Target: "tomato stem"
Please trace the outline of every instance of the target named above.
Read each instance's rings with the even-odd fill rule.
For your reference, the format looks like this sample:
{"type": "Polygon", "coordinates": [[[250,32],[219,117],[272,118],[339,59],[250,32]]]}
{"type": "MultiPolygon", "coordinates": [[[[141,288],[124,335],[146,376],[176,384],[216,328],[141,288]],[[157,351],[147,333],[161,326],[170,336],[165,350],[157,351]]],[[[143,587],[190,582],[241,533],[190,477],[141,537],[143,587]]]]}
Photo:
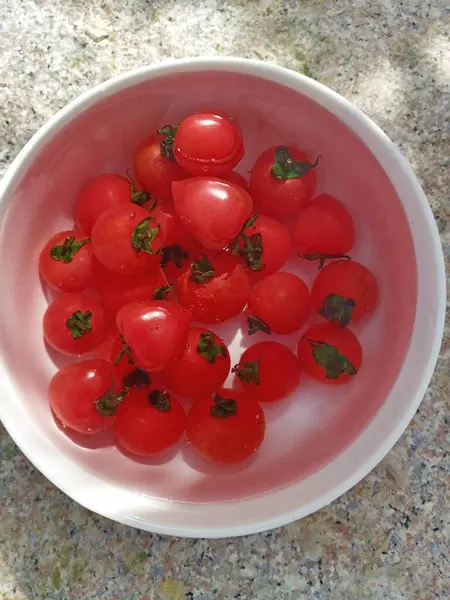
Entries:
{"type": "Polygon", "coordinates": [[[151,380],[148,372],[141,368],[138,367],[129,373],[122,379],[122,383],[125,389],[133,387],[142,387],[147,386],[151,384],[151,380]]]}
{"type": "MultiPolygon", "coordinates": [[[[134,180],[131,175],[131,170],[127,168],[126,175],[130,182],[130,190],[131,196],[130,201],[135,204],[140,206],[144,205],[151,200],[151,196],[148,192],[144,191],[136,191],[136,185],[134,180]]],[[[151,205],[147,206],[149,211],[153,210],[157,206],[157,201],[153,199],[151,205]]]]}
{"type": "Polygon", "coordinates": [[[197,346],[197,352],[202,356],[210,363],[215,363],[218,358],[226,358],[228,353],[224,345],[215,341],[215,338],[213,333],[209,331],[200,334],[197,346]]]}
{"type": "Polygon", "coordinates": [[[216,392],[213,396],[214,405],[210,408],[210,412],[211,416],[218,418],[229,418],[229,417],[237,414],[237,404],[236,400],[222,397],[218,394],[216,392]]]}
{"type": "Polygon", "coordinates": [[[154,292],[153,295],[152,299],[155,300],[165,300],[170,292],[174,290],[175,286],[172,284],[167,284],[169,285],[157,287],[154,292]]]}
{"type": "Polygon", "coordinates": [[[154,252],[152,248],[152,243],[158,235],[160,230],[160,225],[158,224],[153,228],[150,227],[150,222],[153,218],[149,216],[143,219],[135,226],[133,230],[131,243],[133,248],[138,252],[142,251],[151,255],[157,254],[158,252],[154,252]]]}
{"type": "Polygon", "coordinates": [[[156,131],[157,133],[164,136],[160,143],[160,147],[162,156],[173,162],[175,158],[173,150],[173,146],[175,137],[178,127],[178,125],[165,125],[156,131]]]}
{"type": "Polygon", "coordinates": [[[260,368],[260,357],[255,361],[243,361],[242,366],[238,362],[238,364],[234,366],[231,372],[235,374],[242,382],[248,384],[253,383],[260,386],[259,366],[260,368]]]}
{"type": "Polygon", "coordinates": [[[170,398],[169,393],[158,390],[152,390],[148,396],[149,401],[158,411],[162,412],[166,412],[170,410],[171,406],[170,398]]]}
{"type": "Polygon", "coordinates": [[[259,331],[263,332],[271,336],[271,330],[268,324],[261,319],[255,316],[248,316],[247,321],[248,327],[249,327],[248,331],[248,335],[252,335],[259,331]]]}
{"type": "Polygon", "coordinates": [[[350,323],[353,310],[355,308],[356,304],[354,300],[350,298],[346,298],[337,294],[329,294],[323,299],[322,304],[318,311],[319,314],[331,322],[338,322],[342,327],[346,327],[350,323]]]}
{"type": "Polygon", "coordinates": [[[124,355],[128,356],[128,363],[130,364],[134,364],[134,360],[132,354],[130,346],[127,343],[123,335],[119,335],[119,337],[121,341],[122,347],[113,363],[116,367],[120,362],[121,360],[124,355]]]}
{"type": "Polygon", "coordinates": [[[94,401],[94,406],[103,416],[107,416],[111,417],[115,415],[118,407],[128,393],[128,390],[124,390],[119,393],[116,393],[113,391],[114,387],[114,377],[112,376],[111,386],[107,392],[100,397],[94,401]]]}
{"type": "Polygon", "coordinates": [[[194,261],[191,268],[191,278],[194,282],[199,283],[203,283],[214,277],[215,271],[208,258],[204,253],[199,258],[194,261]]]}
{"type": "Polygon", "coordinates": [[[75,311],[66,321],[66,325],[70,331],[73,339],[78,339],[83,337],[84,335],[92,330],[92,325],[91,321],[92,313],[89,311],[75,311]]]}
{"type": "Polygon", "coordinates": [[[50,255],[52,259],[66,263],[71,262],[73,258],[77,253],[81,247],[90,242],[90,238],[82,239],[84,240],[75,241],[75,236],[69,236],[64,239],[63,244],[55,244],[50,250],[50,255]]]}
{"type": "Polygon", "coordinates": [[[177,268],[182,268],[184,260],[189,260],[189,255],[180,245],[176,244],[168,246],[162,248],[161,260],[160,266],[163,268],[167,266],[169,262],[173,262],[177,268]]]}
{"type": "Polygon", "coordinates": [[[325,374],[327,379],[338,379],[342,374],[346,373],[353,376],[358,372],[356,368],[346,356],[340,352],[335,346],[322,341],[307,339],[307,341],[311,347],[314,360],[317,364],[325,369],[325,374]]]}
{"type": "Polygon", "coordinates": [[[274,156],[274,164],[271,169],[271,175],[278,180],[282,180],[300,178],[307,174],[311,169],[317,166],[321,157],[319,155],[315,162],[311,163],[307,161],[295,161],[291,156],[287,147],[283,146],[280,146],[275,149],[274,156]]]}
{"type": "Polygon", "coordinates": [[[342,259],[351,260],[351,256],[343,254],[344,255],[336,254],[328,254],[312,253],[300,254],[299,252],[298,256],[303,259],[311,261],[319,260],[318,271],[322,270],[327,260],[338,259],[342,259]]]}

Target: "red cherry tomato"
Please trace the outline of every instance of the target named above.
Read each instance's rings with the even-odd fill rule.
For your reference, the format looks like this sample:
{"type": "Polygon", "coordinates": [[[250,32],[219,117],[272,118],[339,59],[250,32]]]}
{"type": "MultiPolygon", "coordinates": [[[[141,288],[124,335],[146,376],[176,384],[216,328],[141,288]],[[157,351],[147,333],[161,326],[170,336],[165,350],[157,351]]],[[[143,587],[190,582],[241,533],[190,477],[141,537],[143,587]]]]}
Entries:
{"type": "Polygon", "coordinates": [[[164,381],[167,387],[173,394],[188,398],[197,398],[209,395],[220,388],[228,376],[230,369],[230,356],[227,348],[222,340],[212,332],[206,329],[196,327],[190,329],[186,346],[181,356],[163,373],[164,381]]]}
{"type": "Polygon", "coordinates": [[[237,240],[238,246],[232,246],[232,252],[241,256],[256,277],[261,278],[277,271],[285,264],[291,252],[291,236],[287,227],[283,224],[269,217],[262,215],[255,215],[248,220],[248,225],[243,228],[237,240]]]}
{"type": "Polygon", "coordinates": [[[312,163],[304,152],[292,147],[273,146],[262,153],[256,161],[250,175],[250,192],[257,210],[273,218],[283,220],[293,216],[305,205],[310,201],[315,190],[316,184],[316,175],[315,168],[318,162],[312,163]]]}
{"type": "Polygon", "coordinates": [[[221,176],[230,172],[242,158],[244,154],[244,147],[240,132],[236,124],[232,119],[213,113],[196,113],[183,119],[177,129],[174,142],[174,156],[180,166],[192,175],[202,175],[221,176]]]}
{"type": "Polygon", "coordinates": [[[272,402],[280,400],[293,392],[299,383],[301,371],[297,357],[285,346],[277,342],[268,341],[255,344],[246,350],[242,355],[239,362],[233,369],[241,388],[245,391],[246,396],[261,402],[272,402]]]}
{"type": "Polygon", "coordinates": [[[221,250],[231,242],[240,232],[244,224],[250,217],[253,204],[251,196],[242,188],[232,183],[210,177],[195,177],[184,181],[176,182],[172,186],[174,206],[182,222],[195,238],[205,247],[212,250],[221,250]]]}
{"type": "Polygon", "coordinates": [[[310,259],[318,258],[323,260],[329,257],[334,257],[345,254],[353,247],[355,240],[355,230],[352,218],[341,202],[329,194],[321,194],[300,211],[293,233],[293,241],[297,251],[305,258],[310,259]]]}
{"type": "Polygon", "coordinates": [[[214,323],[226,321],[239,314],[244,308],[248,301],[250,293],[250,284],[246,268],[232,256],[224,253],[217,256],[206,254],[200,256],[192,265],[190,269],[180,276],[176,284],[176,291],[179,302],[191,311],[193,319],[205,323],[214,323]]]}
{"type": "Polygon", "coordinates": [[[121,308],[117,315],[117,326],[131,350],[138,364],[149,371],[160,371],[169,366],[170,362],[182,353],[186,343],[190,322],[190,312],[183,307],[168,301],[151,301],[153,302],[132,303],[121,308]]]}
{"type": "Polygon", "coordinates": [[[221,179],[239,186],[243,188],[243,189],[247,191],[249,190],[249,186],[247,181],[244,176],[235,171],[233,171],[229,173],[221,176],[221,179]]]}
{"type": "Polygon", "coordinates": [[[183,408],[177,400],[165,392],[154,389],[150,390],[131,390],[127,395],[117,410],[114,426],[116,440],[120,447],[133,455],[142,456],[149,456],[166,450],[178,442],[184,432],[186,418],[183,408]]]}
{"type": "Polygon", "coordinates": [[[135,387],[138,388],[149,386],[152,382],[151,378],[148,372],[137,365],[130,348],[122,336],[117,335],[110,345],[109,360],[113,366],[113,373],[116,382],[120,383],[121,389],[126,389],[135,387]]]}
{"type": "Polygon", "coordinates": [[[302,370],[312,377],[322,382],[330,384],[340,384],[349,381],[360,369],[362,362],[362,349],[358,339],[352,331],[332,323],[323,323],[313,325],[303,334],[298,344],[298,357],[302,370]]]}
{"type": "Polygon", "coordinates": [[[95,223],[92,233],[92,243],[95,256],[106,268],[124,275],[131,275],[141,272],[153,270],[155,273],[160,263],[160,250],[165,240],[165,223],[154,218],[148,211],[141,207],[128,204],[112,208],[102,214],[95,223]]]}
{"type": "Polygon", "coordinates": [[[184,179],[188,176],[181,166],[175,161],[173,150],[173,143],[176,127],[168,125],[158,130],[158,133],[152,135],[143,140],[135,152],[133,160],[134,170],[138,183],[148,192],[157,198],[170,199],[172,182],[184,179]]]}
{"type": "Polygon", "coordinates": [[[161,269],[147,271],[134,275],[122,275],[105,268],[94,257],[93,266],[93,277],[95,284],[94,286],[107,315],[115,320],[117,312],[125,305],[133,302],[148,301],[159,298],[160,300],[164,295],[163,291],[167,288],[168,282],[161,269]],[[156,292],[157,298],[154,297],[156,292]]]}
{"type": "Polygon", "coordinates": [[[270,275],[256,283],[251,292],[248,304],[248,322],[250,335],[259,331],[267,333],[288,334],[298,330],[305,322],[309,314],[311,307],[309,291],[304,282],[298,276],[288,273],[277,272],[270,275]]]}
{"type": "Polygon", "coordinates": [[[265,423],[264,412],[258,403],[239,390],[221,389],[211,396],[197,400],[193,405],[187,416],[186,427],[186,434],[189,441],[202,455],[215,462],[232,464],[242,462],[254,454],[263,442],[265,434],[265,423]]]}
{"type": "Polygon", "coordinates": [[[74,221],[87,235],[91,234],[93,226],[100,215],[107,210],[113,207],[134,202],[140,205],[148,201],[148,193],[135,191],[134,186],[132,181],[117,174],[104,174],[90,179],[81,191],[77,199],[75,208],[74,221]]]}
{"type": "Polygon", "coordinates": [[[82,231],[67,230],[54,235],[44,247],[40,255],[39,264],[40,275],[50,287],[61,292],[80,292],[90,286],[92,278],[92,244],[82,231]]]}
{"type": "Polygon", "coordinates": [[[327,320],[337,322],[343,326],[360,321],[364,317],[373,313],[378,303],[379,293],[377,281],[369,270],[359,263],[354,261],[341,260],[329,264],[316,276],[311,292],[312,308],[327,320]]]}
{"type": "Polygon", "coordinates": [[[95,349],[102,341],[106,333],[106,325],[104,312],[101,304],[85,292],[76,294],[64,294],[55,299],[47,308],[44,314],[43,322],[44,336],[47,342],[54,348],[64,354],[71,355],[82,355],[95,349]]]}
{"type": "Polygon", "coordinates": [[[64,425],[73,430],[85,434],[94,434],[104,429],[109,423],[110,419],[115,413],[121,398],[120,391],[115,384],[111,364],[101,359],[91,359],[82,362],[66,365],[53,376],[49,386],[49,396],[51,408],[56,416],[64,425]]]}

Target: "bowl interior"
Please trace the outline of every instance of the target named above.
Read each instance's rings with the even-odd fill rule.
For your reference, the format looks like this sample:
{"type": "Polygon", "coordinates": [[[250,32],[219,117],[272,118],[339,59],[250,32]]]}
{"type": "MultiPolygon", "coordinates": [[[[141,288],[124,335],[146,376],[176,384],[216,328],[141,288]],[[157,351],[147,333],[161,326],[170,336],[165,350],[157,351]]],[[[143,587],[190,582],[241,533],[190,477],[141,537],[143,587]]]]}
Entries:
{"type": "MultiPolygon", "coordinates": [[[[1,231],[0,248],[1,356],[16,393],[9,401],[17,403],[58,452],[99,478],[150,497],[175,501],[213,503],[263,494],[309,475],[331,461],[362,433],[384,402],[402,366],[413,329],[417,292],[415,255],[409,225],[401,203],[382,167],[360,139],[340,120],[311,99],[281,85],[249,75],[221,72],[192,72],[156,78],[113,93],[105,93],[99,101],[59,129],[35,157],[5,203],[6,212],[1,231]],[[317,192],[328,192],[341,199],[353,215],[357,230],[357,243],[351,255],[371,269],[379,281],[382,299],[374,317],[354,328],[363,346],[364,362],[358,377],[346,386],[323,386],[304,377],[295,394],[285,402],[267,408],[267,440],[250,463],[234,468],[213,467],[195,456],[185,442],[168,456],[138,463],[116,451],[108,434],[96,441],[67,437],[55,424],[48,407],[47,386],[59,360],[47,353],[42,336],[42,316],[47,300],[36,270],[40,249],[52,234],[70,225],[72,209],[77,192],[90,177],[103,172],[123,172],[130,167],[133,150],[141,139],[161,125],[178,122],[185,115],[199,109],[216,109],[236,118],[243,132],[247,153],[239,169],[245,176],[259,152],[272,144],[296,145],[314,157],[320,155],[317,192]]],[[[234,363],[248,344],[243,317],[213,329],[229,343],[234,363]]],[[[309,285],[316,274],[315,266],[292,258],[285,269],[299,274],[309,285]]],[[[281,339],[295,350],[299,333],[281,339]]],[[[264,338],[256,334],[249,340],[252,344],[264,338]]]]}

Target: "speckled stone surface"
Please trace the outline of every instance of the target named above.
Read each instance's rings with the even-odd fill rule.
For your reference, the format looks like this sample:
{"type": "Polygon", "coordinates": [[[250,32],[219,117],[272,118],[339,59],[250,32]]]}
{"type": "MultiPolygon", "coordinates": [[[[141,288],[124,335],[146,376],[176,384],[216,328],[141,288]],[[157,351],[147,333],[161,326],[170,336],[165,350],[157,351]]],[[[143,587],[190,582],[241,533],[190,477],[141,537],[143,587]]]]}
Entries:
{"type": "MultiPolygon", "coordinates": [[[[450,598],[449,561],[449,460],[450,342],[448,325],[436,373],[418,413],[393,451],[366,479],[334,503],[313,516],[272,532],[235,540],[197,541],[164,538],[137,531],[93,515],[70,500],[34,469],[0,426],[0,600],[72,599],[125,600],[167,599],[178,600],[287,600],[313,599],[328,600],[425,600],[450,598]]],[[[370,115],[402,149],[424,186],[440,230],[448,264],[450,253],[449,153],[450,75],[450,14],[447,0],[345,0],[261,1],[166,0],[0,0],[0,175],[29,138],[54,113],[81,92],[115,74],[161,59],[194,55],[236,55],[272,61],[306,73],[335,89],[370,115]]]]}

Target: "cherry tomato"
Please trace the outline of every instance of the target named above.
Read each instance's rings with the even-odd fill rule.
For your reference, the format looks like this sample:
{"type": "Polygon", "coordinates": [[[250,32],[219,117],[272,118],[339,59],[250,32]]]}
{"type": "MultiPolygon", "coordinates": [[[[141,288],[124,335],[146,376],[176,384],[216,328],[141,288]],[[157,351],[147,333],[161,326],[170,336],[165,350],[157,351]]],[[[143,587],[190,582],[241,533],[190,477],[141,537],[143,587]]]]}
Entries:
{"type": "Polygon", "coordinates": [[[241,390],[221,389],[216,394],[195,401],[187,416],[186,427],[186,434],[189,441],[200,453],[214,462],[231,464],[241,462],[253,455],[263,442],[265,434],[265,423],[264,412],[257,402],[244,394],[241,390]]]}
{"type": "Polygon", "coordinates": [[[115,319],[118,310],[127,304],[140,301],[148,301],[159,298],[160,300],[164,295],[163,290],[167,289],[168,283],[164,274],[159,267],[156,271],[150,270],[134,275],[122,275],[105,268],[94,257],[93,266],[93,277],[95,284],[94,286],[107,315],[115,319]],[[155,299],[155,293],[158,295],[155,299]]]}
{"type": "Polygon", "coordinates": [[[285,346],[277,342],[268,341],[258,343],[245,350],[241,357],[239,362],[233,369],[241,387],[245,392],[246,396],[261,402],[272,402],[280,400],[293,392],[299,383],[301,374],[300,365],[297,358],[292,351],[285,346]]]}
{"type": "Polygon", "coordinates": [[[259,331],[267,333],[288,334],[298,330],[305,322],[309,314],[311,307],[309,291],[305,284],[300,278],[293,274],[277,272],[270,275],[257,282],[252,289],[248,305],[248,322],[250,335],[259,331]]]}
{"type": "Polygon", "coordinates": [[[358,339],[352,331],[332,323],[323,323],[313,325],[303,334],[298,344],[298,356],[301,368],[310,376],[322,382],[330,384],[340,384],[349,381],[360,369],[362,362],[362,349],[358,339]]]}
{"type": "Polygon", "coordinates": [[[183,351],[187,340],[190,322],[190,312],[183,307],[168,301],[153,301],[128,304],[119,310],[116,321],[118,329],[129,346],[136,361],[140,366],[151,371],[160,371],[168,367],[172,360],[178,357],[183,351]]]}
{"type": "Polygon", "coordinates": [[[239,186],[243,188],[243,189],[247,191],[249,190],[249,186],[247,181],[244,176],[235,171],[231,171],[231,172],[221,176],[221,179],[239,186]]]}
{"type": "Polygon", "coordinates": [[[43,322],[44,336],[47,342],[54,348],[64,354],[71,355],[82,355],[95,349],[102,341],[106,333],[106,325],[104,311],[99,302],[86,293],[64,294],[55,299],[47,308],[44,314],[43,322]]]}
{"type": "Polygon", "coordinates": [[[377,281],[369,270],[358,262],[344,260],[340,260],[329,264],[316,276],[311,292],[312,308],[327,320],[337,322],[343,326],[360,321],[364,317],[371,314],[378,304],[379,292],[377,281]]]}
{"type": "Polygon", "coordinates": [[[176,284],[176,291],[179,302],[191,311],[193,319],[205,323],[214,323],[226,321],[239,314],[244,308],[248,301],[250,293],[250,284],[246,268],[232,256],[225,253],[216,256],[207,253],[199,256],[188,271],[181,275],[176,284]]]}
{"type": "Polygon", "coordinates": [[[90,179],[81,191],[77,199],[75,208],[74,221],[87,235],[91,234],[93,226],[100,215],[108,209],[119,205],[128,204],[131,202],[141,205],[149,200],[148,193],[135,191],[133,182],[129,179],[117,174],[104,174],[90,179]]]}
{"type": "Polygon", "coordinates": [[[126,389],[135,387],[138,388],[149,386],[152,382],[150,375],[148,372],[137,365],[130,348],[121,335],[116,335],[110,346],[109,359],[113,366],[113,372],[115,381],[119,382],[122,389],[126,389]]]}
{"type": "Polygon", "coordinates": [[[164,246],[161,253],[161,266],[168,281],[173,285],[179,276],[189,268],[191,263],[201,250],[201,245],[187,230],[182,223],[171,203],[166,202],[158,205],[151,213],[158,219],[165,219],[166,225],[166,237],[164,246]]]}
{"type": "Polygon", "coordinates": [[[243,157],[244,153],[243,141],[239,129],[233,120],[215,113],[196,113],[183,119],[177,129],[173,146],[175,159],[182,168],[192,175],[202,175],[221,176],[229,173],[243,157]]]}
{"type": "Polygon", "coordinates": [[[244,260],[255,276],[259,278],[264,277],[279,270],[286,262],[291,252],[291,236],[287,227],[283,224],[269,217],[262,215],[255,215],[248,220],[237,239],[231,246],[233,254],[239,254],[244,260]]]}
{"type": "Polygon", "coordinates": [[[114,426],[116,440],[120,447],[132,454],[138,456],[149,456],[166,450],[178,442],[183,434],[185,428],[186,416],[180,403],[166,392],[155,389],[151,390],[140,390],[132,389],[127,395],[117,410],[114,426]]]}
{"type": "Polygon", "coordinates": [[[195,177],[184,181],[176,182],[172,185],[174,206],[184,225],[199,242],[205,247],[212,250],[220,250],[227,246],[240,232],[244,224],[250,217],[253,204],[251,196],[242,188],[232,183],[210,177],[195,177]]]}
{"type": "Polygon", "coordinates": [[[276,146],[268,149],[262,153],[256,161],[250,175],[250,192],[257,210],[273,218],[283,220],[293,216],[305,205],[310,201],[315,190],[316,184],[316,168],[319,158],[312,164],[305,153],[293,147],[276,146]]]}
{"type": "Polygon", "coordinates": [[[165,223],[153,217],[148,211],[141,207],[128,204],[111,208],[103,213],[96,222],[92,231],[92,243],[95,256],[106,268],[124,275],[131,275],[141,272],[153,270],[155,273],[160,263],[160,250],[165,240],[165,223]]]}
{"type": "Polygon", "coordinates": [[[327,258],[339,257],[347,252],[353,247],[355,240],[355,230],[352,218],[341,202],[329,194],[323,194],[318,196],[309,204],[303,208],[300,212],[292,234],[295,247],[302,257],[311,260],[318,259],[323,261],[327,258]]]}
{"type": "Polygon", "coordinates": [[[39,264],[40,275],[50,287],[61,292],[80,292],[90,286],[92,278],[92,244],[82,231],[66,230],[54,235],[44,247],[40,255],[39,264]]]}
{"type": "Polygon", "coordinates": [[[188,398],[197,398],[211,394],[220,388],[228,376],[230,369],[230,356],[227,348],[222,340],[212,332],[206,329],[196,327],[189,330],[187,344],[181,356],[175,361],[170,366],[163,374],[164,380],[167,387],[173,394],[188,398]]]}
{"type": "Polygon", "coordinates": [[[113,377],[112,365],[106,361],[99,359],[92,359],[81,362],[66,365],[53,376],[49,386],[49,397],[51,407],[56,416],[64,425],[73,430],[85,434],[94,434],[104,429],[109,423],[110,419],[115,413],[122,397],[113,377]]]}
{"type": "Polygon", "coordinates": [[[143,140],[135,152],[133,160],[134,170],[138,183],[148,192],[157,198],[166,199],[170,199],[172,182],[184,179],[188,176],[181,166],[175,160],[173,149],[173,143],[176,130],[175,126],[168,125],[159,129],[157,133],[151,135],[143,140]]]}

